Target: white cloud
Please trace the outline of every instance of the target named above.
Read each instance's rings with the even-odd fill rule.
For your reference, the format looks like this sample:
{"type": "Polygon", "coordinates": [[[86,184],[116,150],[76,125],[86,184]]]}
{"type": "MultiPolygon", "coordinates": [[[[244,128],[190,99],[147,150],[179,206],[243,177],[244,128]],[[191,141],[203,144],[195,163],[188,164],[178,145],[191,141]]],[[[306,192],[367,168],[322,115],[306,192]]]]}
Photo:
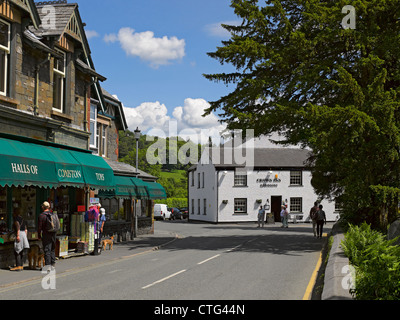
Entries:
{"type": "Polygon", "coordinates": [[[231,34],[226,29],[222,27],[222,24],[228,25],[239,26],[242,22],[238,20],[233,20],[231,21],[224,21],[206,25],[204,29],[210,35],[215,37],[226,38],[230,38],[231,34]]]}
{"type": "Polygon", "coordinates": [[[93,38],[99,37],[100,36],[97,31],[93,30],[85,30],[85,33],[88,40],[92,39],[93,38]]]}
{"type": "Polygon", "coordinates": [[[150,67],[157,68],[162,65],[166,65],[171,63],[171,61],[180,60],[185,56],[185,39],[179,39],[174,36],[169,38],[165,36],[161,38],[157,38],[152,31],[147,31],[139,33],[136,33],[134,29],[128,27],[119,29],[118,35],[114,34],[109,34],[104,37],[105,42],[110,43],[119,42],[122,48],[128,56],[138,57],[143,60],[150,63],[150,67]]]}
{"type": "Polygon", "coordinates": [[[118,38],[116,34],[106,34],[103,39],[106,43],[113,43],[119,40],[118,39],[118,38]]]}
{"type": "Polygon", "coordinates": [[[138,126],[143,133],[161,131],[165,133],[165,136],[179,136],[186,140],[190,139],[195,142],[199,142],[206,143],[210,136],[217,145],[220,139],[220,132],[226,129],[226,125],[219,122],[219,118],[213,113],[205,117],[201,116],[210,105],[205,99],[193,99],[189,98],[184,101],[184,105],[173,109],[172,116],[168,115],[168,110],[165,105],[158,102],[146,102],[135,108],[124,108],[129,128],[133,132],[138,126]]]}

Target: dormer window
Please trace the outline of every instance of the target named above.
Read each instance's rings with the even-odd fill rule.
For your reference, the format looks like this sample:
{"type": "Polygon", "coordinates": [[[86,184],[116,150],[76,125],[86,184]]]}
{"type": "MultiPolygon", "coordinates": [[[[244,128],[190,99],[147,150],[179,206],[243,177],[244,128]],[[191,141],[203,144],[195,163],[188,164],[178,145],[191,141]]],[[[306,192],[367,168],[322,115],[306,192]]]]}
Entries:
{"type": "Polygon", "coordinates": [[[64,113],[65,89],[65,84],[66,72],[65,74],[66,66],[66,56],[65,52],[58,50],[57,51],[61,56],[61,58],[55,57],[54,59],[53,76],[54,74],[53,87],[53,110],[64,113]]]}
{"type": "Polygon", "coordinates": [[[10,51],[10,24],[0,19],[0,95],[7,96],[7,87],[8,71],[8,58],[10,51]]]}

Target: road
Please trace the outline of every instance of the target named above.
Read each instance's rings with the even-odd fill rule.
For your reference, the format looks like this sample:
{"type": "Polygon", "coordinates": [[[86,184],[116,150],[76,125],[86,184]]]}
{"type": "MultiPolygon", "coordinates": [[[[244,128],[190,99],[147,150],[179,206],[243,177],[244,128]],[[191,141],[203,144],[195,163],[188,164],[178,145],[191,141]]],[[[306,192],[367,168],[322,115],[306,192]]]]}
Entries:
{"type": "Polygon", "coordinates": [[[33,299],[37,300],[66,299],[145,300],[279,300],[283,299],[296,300],[302,299],[318,261],[324,240],[314,238],[309,224],[289,225],[289,229],[282,229],[278,224],[257,229],[255,224],[238,224],[220,225],[198,224],[176,221],[156,221],[156,228],[165,232],[176,233],[180,237],[161,249],[89,267],[76,268],[56,276],[56,290],[43,290],[41,281],[33,281],[8,287],[0,290],[0,300],[11,299],[33,299]]]}

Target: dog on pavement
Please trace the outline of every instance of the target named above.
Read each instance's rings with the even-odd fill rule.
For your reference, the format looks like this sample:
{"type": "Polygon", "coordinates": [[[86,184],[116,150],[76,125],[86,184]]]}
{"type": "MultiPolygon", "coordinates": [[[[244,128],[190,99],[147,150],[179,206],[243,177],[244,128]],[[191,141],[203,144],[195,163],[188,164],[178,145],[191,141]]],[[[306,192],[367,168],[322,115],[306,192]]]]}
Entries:
{"type": "Polygon", "coordinates": [[[45,263],[44,256],[44,252],[40,246],[35,244],[30,247],[28,254],[29,268],[32,270],[36,270],[37,267],[41,268],[44,267],[45,263]]]}
{"type": "Polygon", "coordinates": [[[102,244],[102,250],[106,250],[107,245],[109,246],[109,250],[113,250],[113,241],[114,237],[113,235],[110,239],[106,239],[102,240],[101,246],[102,244]]]}

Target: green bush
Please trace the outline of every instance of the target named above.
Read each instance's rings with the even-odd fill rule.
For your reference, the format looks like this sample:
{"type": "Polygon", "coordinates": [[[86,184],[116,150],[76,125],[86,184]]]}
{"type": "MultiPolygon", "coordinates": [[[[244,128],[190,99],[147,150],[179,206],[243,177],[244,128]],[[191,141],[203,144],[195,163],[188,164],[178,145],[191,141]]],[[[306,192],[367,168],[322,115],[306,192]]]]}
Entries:
{"type": "Polygon", "coordinates": [[[343,250],[356,270],[355,289],[353,293],[357,300],[400,300],[400,247],[394,244],[395,240],[387,241],[385,235],[377,231],[372,230],[368,224],[364,223],[359,227],[355,226],[350,226],[342,245],[343,250]]]}
{"type": "Polygon", "coordinates": [[[173,207],[177,208],[188,207],[188,199],[186,198],[169,198],[165,200],[158,200],[154,202],[156,203],[167,204],[167,206],[172,208],[173,207]]]}

